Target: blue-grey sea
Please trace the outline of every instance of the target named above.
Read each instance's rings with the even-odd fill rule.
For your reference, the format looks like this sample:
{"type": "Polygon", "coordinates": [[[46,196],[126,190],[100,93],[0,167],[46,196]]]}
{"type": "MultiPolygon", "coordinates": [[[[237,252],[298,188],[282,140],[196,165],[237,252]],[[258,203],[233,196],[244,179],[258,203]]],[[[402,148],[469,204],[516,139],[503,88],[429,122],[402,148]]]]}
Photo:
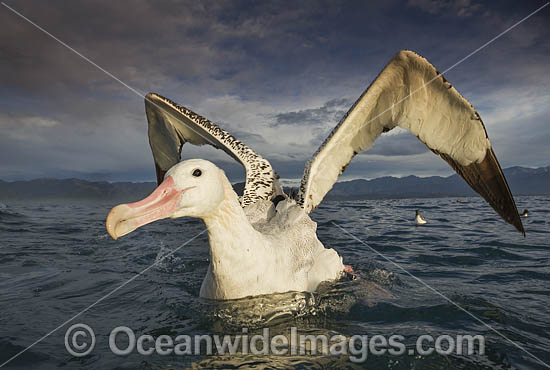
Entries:
{"type": "MultiPolygon", "coordinates": [[[[4,363],[22,351],[28,349],[5,365],[4,369],[70,369],[269,368],[470,369],[541,369],[550,362],[550,196],[516,197],[519,210],[529,209],[529,216],[523,220],[527,234],[526,238],[500,219],[490,207],[479,198],[406,199],[326,202],[311,215],[318,223],[318,236],[324,244],[337,250],[358,275],[355,279],[348,278],[323,286],[315,293],[296,292],[221,302],[199,299],[199,291],[209,260],[207,234],[202,234],[170,256],[172,251],[204,229],[203,221],[186,218],[160,221],[146,226],[116,241],[108,237],[104,224],[107,213],[116,204],[87,202],[6,202],[0,205],[0,363],[4,363]],[[254,335],[269,327],[271,335],[287,335],[292,326],[301,334],[355,336],[402,335],[407,351],[399,355],[369,353],[365,362],[352,362],[349,354],[249,354],[143,355],[135,351],[125,356],[113,354],[109,345],[110,332],[119,325],[131,328],[135,335],[169,336],[205,334],[254,335]],[[484,353],[465,354],[418,354],[415,350],[416,338],[422,335],[455,337],[468,334],[485,336],[484,353]],[[84,323],[95,331],[95,345],[91,353],[83,357],[72,356],[65,348],[65,332],[74,323],[84,323]],[[416,209],[420,209],[429,223],[418,228],[413,222],[416,209]]],[[[83,347],[89,338],[82,335],[75,342],[83,347]]],[[[127,342],[119,337],[117,342],[122,348],[127,342]]]]}

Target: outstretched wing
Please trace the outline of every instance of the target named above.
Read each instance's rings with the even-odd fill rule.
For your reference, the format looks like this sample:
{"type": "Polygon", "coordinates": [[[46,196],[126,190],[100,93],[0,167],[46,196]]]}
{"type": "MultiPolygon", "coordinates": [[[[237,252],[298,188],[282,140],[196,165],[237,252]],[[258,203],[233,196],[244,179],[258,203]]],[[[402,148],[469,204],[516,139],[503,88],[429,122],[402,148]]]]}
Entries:
{"type": "Polygon", "coordinates": [[[162,182],[165,174],[169,169],[180,161],[182,145],[188,142],[195,145],[209,144],[224,151],[243,165],[246,171],[246,181],[243,195],[241,199],[242,207],[251,204],[260,199],[269,199],[279,187],[277,177],[269,162],[217,125],[186,108],[168,99],[150,92],[145,98],[146,116],[147,114],[149,140],[154,158],[158,183],[162,182]]]}
{"type": "Polygon", "coordinates": [[[478,113],[427,60],[411,51],[399,51],[375,80],[359,98],[306,165],[297,200],[307,212],[312,211],[322,200],[355,155],[371,147],[376,138],[397,126],[409,130],[430,149],[444,159],[477,192],[486,200],[503,219],[525,234],[514,200],[500,166],[492,149],[483,123],[478,113]]]}

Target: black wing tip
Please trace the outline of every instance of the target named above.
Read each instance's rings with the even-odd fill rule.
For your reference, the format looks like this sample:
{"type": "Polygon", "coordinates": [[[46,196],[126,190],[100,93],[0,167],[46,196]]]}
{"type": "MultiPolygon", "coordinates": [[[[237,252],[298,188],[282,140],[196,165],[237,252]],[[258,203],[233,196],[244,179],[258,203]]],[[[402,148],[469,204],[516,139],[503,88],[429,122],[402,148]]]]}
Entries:
{"type": "Polygon", "coordinates": [[[519,219],[519,214],[515,215],[514,215],[513,219],[509,220],[505,219],[505,221],[513,226],[514,226],[514,228],[522,234],[524,238],[526,237],[526,233],[522,222],[520,218],[519,219]]]}
{"type": "Polygon", "coordinates": [[[484,159],[478,163],[474,162],[466,166],[461,165],[454,160],[447,154],[437,152],[444,160],[448,162],[455,171],[479,194],[483,197],[496,212],[500,215],[502,219],[516,228],[525,237],[526,235],[515,201],[505,177],[492,148],[488,148],[484,159]]]}
{"type": "MultiPolygon", "coordinates": [[[[510,191],[510,196],[508,201],[506,203],[506,208],[502,208],[501,210],[495,209],[507,223],[511,224],[518,231],[522,234],[525,239],[526,233],[519,213],[513,197],[510,191]],[[504,213],[506,216],[508,217],[504,217],[504,213]]],[[[502,176],[505,182],[506,180],[503,174],[502,176]]]]}
{"type": "MultiPolygon", "coordinates": [[[[487,166],[484,168],[491,168],[499,186],[501,187],[500,194],[505,200],[505,208],[502,213],[506,212],[511,214],[511,220],[507,221],[511,224],[522,234],[525,239],[526,233],[514,198],[506,178],[492,148],[488,148],[485,158],[481,165],[487,160],[487,166]]],[[[485,128],[481,121],[484,130],[485,128]]]]}
{"type": "Polygon", "coordinates": [[[526,233],[522,222],[519,219],[519,223],[515,223],[513,224],[520,233],[522,233],[523,237],[526,238],[526,233]]]}

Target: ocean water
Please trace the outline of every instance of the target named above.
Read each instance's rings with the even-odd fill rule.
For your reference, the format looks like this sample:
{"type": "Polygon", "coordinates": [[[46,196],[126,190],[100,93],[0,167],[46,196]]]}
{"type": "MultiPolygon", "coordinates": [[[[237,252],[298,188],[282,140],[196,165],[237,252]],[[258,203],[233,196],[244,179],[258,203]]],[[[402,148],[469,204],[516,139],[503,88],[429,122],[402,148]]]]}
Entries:
{"type": "MultiPolygon", "coordinates": [[[[516,197],[519,209],[529,208],[529,217],[523,219],[527,233],[526,239],[504,222],[480,198],[463,198],[460,204],[453,198],[326,202],[311,215],[318,223],[318,236],[325,245],[336,249],[356,272],[358,276],[322,286],[317,293],[294,292],[222,302],[208,301],[197,296],[208,265],[207,234],[202,234],[173,254],[168,254],[204,229],[202,221],[191,219],[163,220],[144,227],[116,241],[108,237],[104,225],[105,216],[114,204],[82,203],[9,203],[0,205],[0,365],[35,342],[33,346],[2,368],[9,369],[153,369],[176,368],[272,368],[477,369],[541,369],[545,366],[528,353],[550,364],[550,197],[516,197]],[[125,356],[115,355],[109,348],[109,334],[118,326],[130,327],[137,336],[147,334],[156,338],[162,335],[238,335],[263,333],[263,328],[269,328],[271,336],[278,334],[287,335],[292,326],[301,334],[355,336],[402,335],[408,352],[397,356],[368,354],[365,362],[352,362],[350,354],[285,355],[225,354],[169,355],[132,353],[125,356]],[[461,334],[485,336],[485,351],[471,355],[409,353],[419,335],[455,336],[461,334]],[[87,356],[75,357],[65,349],[65,332],[74,323],[84,323],[93,329],[96,340],[94,350],[87,356]],[[416,208],[421,210],[429,224],[417,228],[412,222],[416,208]],[[71,321],[67,321],[94,303],[89,309],[71,321]]],[[[124,337],[117,342],[124,349],[124,337]]]]}

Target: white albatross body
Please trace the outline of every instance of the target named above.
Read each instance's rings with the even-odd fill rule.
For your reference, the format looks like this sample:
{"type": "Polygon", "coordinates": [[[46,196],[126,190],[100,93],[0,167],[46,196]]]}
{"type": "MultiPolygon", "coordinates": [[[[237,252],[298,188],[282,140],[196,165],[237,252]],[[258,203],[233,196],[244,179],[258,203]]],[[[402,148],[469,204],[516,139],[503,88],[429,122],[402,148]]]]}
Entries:
{"type": "Polygon", "coordinates": [[[275,205],[270,201],[262,200],[241,209],[236,193],[225,178],[226,196],[217,211],[203,219],[208,230],[211,254],[211,261],[199,295],[210,298],[230,298],[291,291],[314,291],[321,282],[337,279],[343,275],[344,266],[341,257],[332,249],[326,249],[316,236],[316,223],[292,200],[284,200],[275,205]]]}
{"type": "MultiPolygon", "coordinates": [[[[342,275],[344,267],[340,256],[332,249],[326,249],[316,237],[316,224],[292,199],[284,200],[275,205],[272,201],[262,200],[241,208],[237,195],[222,171],[218,169],[224,192],[224,198],[215,211],[202,218],[208,230],[211,255],[211,261],[199,295],[210,298],[230,298],[291,291],[314,291],[321,282],[336,279],[342,275]]],[[[183,167],[202,162],[202,166],[216,167],[207,161],[183,161],[179,166],[183,167]]]]}
{"type": "Polygon", "coordinates": [[[208,231],[210,251],[210,263],[199,294],[204,298],[229,299],[287,291],[314,291],[321,282],[338,279],[348,268],[335,250],[325,248],[316,236],[316,223],[307,215],[316,208],[355,155],[368,149],[382,133],[397,127],[410,131],[430,149],[442,158],[509,223],[524,233],[514,200],[489,141],[485,128],[477,112],[426,59],[410,51],[400,51],[390,62],[371,85],[357,100],[306,165],[299,190],[294,196],[285,195],[270,163],[220,127],[188,109],[157,94],[148,94],[145,100],[149,131],[149,140],[154,159],[159,186],[148,198],[135,203],[119,205],[110,211],[106,224],[109,234],[116,239],[146,224],[162,218],[190,216],[203,219],[208,231]],[[186,143],[197,145],[209,144],[224,151],[242,164],[247,173],[243,197],[238,197],[222,170],[206,160],[194,159],[181,162],[181,148],[186,143]]]}

